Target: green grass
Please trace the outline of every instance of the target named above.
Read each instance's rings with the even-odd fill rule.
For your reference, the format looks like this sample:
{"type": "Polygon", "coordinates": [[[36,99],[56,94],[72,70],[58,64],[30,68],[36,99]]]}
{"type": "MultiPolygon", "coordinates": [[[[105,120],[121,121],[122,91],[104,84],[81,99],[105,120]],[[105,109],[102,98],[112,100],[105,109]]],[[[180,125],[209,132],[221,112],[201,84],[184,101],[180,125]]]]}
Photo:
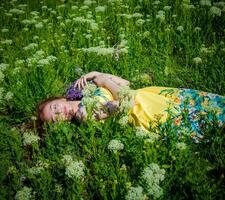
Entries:
{"type": "Polygon", "coordinates": [[[144,0],[136,1],[126,0],[96,1],[84,8],[84,1],[30,1],[1,1],[0,64],[0,124],[1,176],[0,199],[121,199],[128,198],[132,187],[142,186],[144,199],[153,199],[157,197],[158,192],[149,193],[142,176],[144,170],[152,163],[157,163],[160,168],[165,170],[164,179],[158,182],[164,193],[158,199],[222,199],[225,195],[225,181],[224,177],[225,169],[225,137],[224,130],[213,127],[205,132],[206,141],[196,145],[188,137],[179,142],[176,133],[170,126],[164,127],[159,126],[151,131],[160,135],[159,139],[151,143],[145,138],[138,138],[134,127],[120,125],[116,116],[108,119],[103,123],[90,121],[86,124],[68,123],[62,123],[54,125],[46,125],[45,134],[39,141],[30,145],[24,145],[24,132],[31,132],[36,135],[38,134],[35,128],[28,128],[28,124],[35,127],[36,105],[42,100],[50,96],[56,96],[64,94],[66,88],[71,82],[82,74],[92,71],[98,71],[110,73],[121,76],[131,82],[131,87],[135,89],[153,85],[161,86],[190,88],[225,95],[225,3],[211,2],[211,6],[200,5],[198,1],[160,1],[144,0]],[[79,161],[84,162],[84,174],[78,178],[68,176],[67,170],[70,164],[74,166],[79,161]],[[123,143],[123,149],[115,153],[108,149],[108,144],[113,138],[123,143]],[[70,155],[73,159],[68,165],[63,160],[64,155],[70,155]],[[221,9],[221,14],[212,14],[212,5],[221,9]],[[96,12],[96,6],[105,6],[106,10],[102,12],[96,12]],[[114,48],[114,52],[109,55],[106,50],[100,48],[114,48]],[[94,52],[90,52],[90,47],[102,46],[94,52]],[[89,52],[85,52],[84,48],[89,48],[89,52]],[[185,145],[184,150],[178,145],[185,145]],[[46,58],[53,55],[52,60],[46,58]],[[199,63],[194,59],[199,57],[199,63]],[[20,10],[10,10],[16,8],[20,10]],[[28,195],[23,197],[24,193],[28,195]]]}

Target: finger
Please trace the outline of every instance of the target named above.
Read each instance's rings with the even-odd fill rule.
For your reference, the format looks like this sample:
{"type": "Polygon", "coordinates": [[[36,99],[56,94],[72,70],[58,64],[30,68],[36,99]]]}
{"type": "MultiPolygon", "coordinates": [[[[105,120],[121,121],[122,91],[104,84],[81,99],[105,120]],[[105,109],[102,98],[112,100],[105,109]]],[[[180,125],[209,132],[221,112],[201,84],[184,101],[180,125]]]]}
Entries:
{"type": "Polygon", "coordinates": [[[85,77],[83,77],[82,82],[82,90],[85,86],[85,77]]]}
{"type": "Polygon", "coordinates": [[[84,84],[82,82],[84,77],[82,75],[81,78],[79,80],[79,90],[83,88],[82,84],[84,84]]]}
{"type": "Polygon", "coordinates": [[[79,80],[78,78],[74,86],[76,88],[78,85],[80,81],[80,77],[79,80]]]}
{"type": "Polygon", "coordinates": [[[80,85],[79,87],[80,83],[80,78],[77,82],[76,88],[78,88],[79,90],[80,85]]]}
{"type": "Polygon", "coordinates": [[[88,79],[84,78],[84,83],[86,87],[87,84],[87,80],[88,79]]]}
{"type": "Polygon", "coordinates": [[[80,82],[80,89],[84,88],[83,87],[83,76],[80,82]]]}
{"type": "Polygon", "coordinates": [[[75,89],[78,83],[78,80],[77,80],[74,85],[74,87],[75,89]]]}

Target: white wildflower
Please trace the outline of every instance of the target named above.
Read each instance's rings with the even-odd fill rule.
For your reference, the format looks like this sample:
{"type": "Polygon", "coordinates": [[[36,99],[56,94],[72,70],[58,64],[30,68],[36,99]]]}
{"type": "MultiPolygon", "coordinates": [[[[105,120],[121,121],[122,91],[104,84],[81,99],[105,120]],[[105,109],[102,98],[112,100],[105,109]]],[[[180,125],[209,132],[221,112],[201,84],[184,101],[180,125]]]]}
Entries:
{"type": "Polygon", "coordinates": [[[95,31],[96,30],[100,29],[98,28],[98,24],[94,22],[93,22],[91,23],[90,24],[90,28],[95,31]]]}
{"type": "Polygon", "coordinates": [[[40,29],[44,28],[43,27],[43,23],[42,22],[38,22],[40,23],[35,24],[35,28],[40,29]]]}
{"type": "Polygon", "coordinates": [[[143,34],[144,37],[146,38],[150,36],[150,32],[149,31],[145,31],[143,34]]]}
{"type": "Polygon", "coordinates": [[[5,77],[5,76],[1,70],[0,72],[0,82],[3,82],[5,77]]]}
{"type": "Polygon", "coordinates": [[[134,13],[132,16],[132,17],[136,18],[140,18],[144,15],[143,14],[139,13],[134,13]]]}
{"type": "Polygon", "coordinates": [[[19,3],[18,8],[23,9],[24,9],[29,5],[25,4],[20,4],[19,3]]]}
{"type": "Polygon", "coordinates": [[[56,6],[56,8],[61,9],[65,8],[66,5],[65,4],[61,4],[61,5],[56,6]]]}
{"type": "Polygon", "coordinates": [[[42,50],[37,50],[39,51],[36,51],[33,57],[38,60],[44,58],[45,54],[46,53],[42,50]]]}
{"type": "Polygon", "coordinates": [[[199,57],[195,57],[194,59],[193,57],[193,62],[196,64],[201,64],[202,63],[202,59],[199,57]]]}
{"type": "Polygon", "coordinates": [[[73,159],[71,155],[64,155],[62,159],[61,159],[64,165],[66,166],[69,165],[72,161],[73,163],[73,159]]]}
{"type": "Polygon", "coordinates": [[[124,39],[123,38],[118,46],[120,48],[126,47],[126,46],[128,42],[128,41],[124,39]]]}
{"type": "Polygon", "coordinates": [[[13,98],[14,94],[10,91],[8,91],[5,96],[6,101],[9,101],[13,98]]]}
{"type": "Polygon", "coordinates": [[[31,116],[31,120],[34,121],[38,120],[37,119],[37,117],[35,116],[31,116]]]}
{"type": "Polygon", "coordinates": [[[75,5],[70,8],[73,10],[77,10],[78,8],[78,6],[75,6],[75,5]]]}
{"type": "Polygon", "coordinates": [[[32,132],[25,132],[23,135],[23,144],[24,146],[29,145],[36,143],[40,140],[40,137],[36,135],[32,132]]]}
{"type": "Polygon", "coordinates": [[[110,141],[108,145],[108,149],[114,152],[115,153],[117,153],[117,151],[122,150],[124,149],[124,145],[120,140],[114,139],[110,141]]]}
{"type": "Polygon", "coordinates": [[[210,14],[212,14],[214,16],[221,16],[221,9],[217,7],[213,6],[210,8],[210,12],[209,10],[210,14]]]}
{"type": "Polygon", "coordinates": [[[119,37],[122,41],[126,36],[124,33],[121,33],[120,35],[119,33],[119,37]]]}
{"type": "Polygon", "coordinates": [[[22,29],[24,32],[28,32],[30,30],[26,27],[22,29]]]}
{"type": "Polygon", "coordinates": [[[34,43],[30,43],[29,45],[23,48],[25,51],[29,51],[34,49],[38,47],[38,44],[34,43]]]}
{"type": "Polygon", "coordinates": [[[178,142],[176,145],[177,148],[181,150],[185,150],[187,147],[186,143],[182,142],[178,142]]]}
{"type": "Polygon", "coordinates": [[[71,161],[67,167],[66,165],[66,169],[65,173],[69,178],[73,178],[74,177],[79,179],[80,178],[86,174],[84,172],[85,166],[82,161],[72,161],[72,163],[71,161]]]}
{"type": "Polygon", "coordinates": [[[121,88],[118,93],[119,98],[126,98],[127,97],[132,98],[135,94],[136,93],[135,90],[130,89],[130,87],[128,86],[125,86],[121,87],[121,88]]]}
{"type": "Polygon", "coordinates": [[[4,88],[2,87],[0,87],[0,103],[2,99],[3,98],[4,88]]]}
{"type": "Polygon", "coordinates": [[[138,187],[130,187],[130,189],[128,191],[127,195],[125,197],[126,200],[144,200],[146,199],[146,195],[144,195],[143,190],[144,189],[140,186],[136,186],[138,187]]]}
{"type": "Polygon", "coordinates": [[[126,54],[129,52],[129,50],[128,52],[129,47],[127,47],[119,49],[119,53],[126,54]]]}
{"type": "Polygon", "coordinates": [[[50,63],[48,59],[42,59],[40,60],[36,63],[40,66],[43,66],[51,64],[50,63]]]}
{"type": "Polygon", "coordinates": [[[142,26],[145,22],[145,20],[141,19],[139,19],[134,23],[138,26],[142,26]]]}
{"type": "Polygon", "coordinates": [[[1,44],[11,45],[13,42],[13,41],[9,39],[5,39],[7,40],[1,41],[1,44]]]}
{"type": "Polygon", "coordinates": [[[161,3],[159,0],[157,0],[152,3],[153,5],[157,5],[161,3]]]}
{"type": "Polygon", "coordinates": [[[127,125],[129,121],[129,117],[128,116],[124,116],[120,118],[118,122],[119,124],[123,126],[127,125]]]}
{"type": "Polygon", "coordinates": [[[24,186],[21,190],[17,191],[16,195],[15,196],[15,200],[28,200],[32,199],[32,189],[26,186],[24,186]]]}
{"type": "Polygon", "coordinates": [[[133,15],[129,14],[121,14],[122,17],[123,15],[126,19],[130,19],[134,16],[133,15]]]}
{"type": "Polygon", "coordinates": [[[26,13],[22,10],[16,9],[18,8],[12,8],[14,9],[10,9],[9,12],[11,13],[21,15],[19,14],[23,14],[26,13]]]}
{"type": "Polygon", "coordinates": [[[6,70],[7,67],[8,69],[9,65],[10,64],[1,63],[0,66],[0,71],[2,71],[6,70]]]}
{"type": "Polygon", "coordinates": [[[19,74],[20,70],[21,72],[21,67],[17,67],[13,69],[13,75],[15,75],[19,74]]]}
{"type": "Polygon", "coordinates": [[[142,127],[136,127],[136,136],[140,138],[148,137],[149,132],[142,127]]]}
{"type": "Polygon", "coordinates": [[[92,34],[86,34],[85,37],[86,39],[90,39],[92,36],[92,34]]]}
{"type": "Polygon", "coordinates": [[[166,10],[167,11],[171,9],[171,6],[164,6],[163,10],[166,10]]]}
{"type": "Polygon", "coordinates": [[[41,173],[42,170],[44,170],[44,168],[39,166],[35,166],[35,167],[30,168],[26,171],[29,171],[27,172],[33,175],[37,175],[41,173]]]}
{"type": "Polygon", "coordinates": [[[16,174],[18,172],[16,167],[14,166],[10,166],[7,171],[8,174],[16,174]]]}
{"type": "Polygon", "coordinates": [[[91,113],[95,110],[94,109],[100,108],[100,104],[101,105],[97,99],[95,98],[87,97],[83,97],[82,99],[82,103],[83,103],[88,112],[88,113],[93,114],[91,113]]]}
{"type": "Polygon", "coordinates": [[[9,32],[9,29],[4,28],[0,31],[3,33],[9,32]]]}
{"type": "Polygon", "coordinates": [[[39,36],[34,36],[33,38],[34,40],[38,40],[39,38],[39,36]]]}
{"type": "Polygon", "coordinates": [[[5,13],[5,16],[10,17],[14,16],[13,15],[12,13],[7,13],[9,12],[5,13]]]}
{"type": "Polygon", "coordinates": [[[104,6],[97,6],[95,9],[96,12],[99,13],[104,13],[106,9],[106,7],[104,6]]]}
{"type": "Polygon", "coordinates": [[[54,10],[51,10],[51,14],[56,15],[58,13],[54,10]]]}
{"type": "Polygon", "coordinates": [[[64,28],[65,27],[66,27],[65,23],[61,22],[60,25],[60,27],[64,28]]]}
{"type": "Polygon", "coordinates": [[[38,16],[40,13],[37,11],[31,11],[30,14],[34,16],[38,16]]]}
{"type": "Polygon", "coordinates": [[[98,46],[96,47],[82,48],[81,50],[88,53],[94,52],[95,53],[98,55],[104,55],[102,56],[111,55],[114,53],[114,48],[106,48],[98,46]]]}
{"type": "Polygon", "coordinates": [[[158,20],[163,21],[165,20],[165,14],[163,12],[159,12],[156,16],[156,19],[160,19],[158,20]]]}
{"type": "Polygon", "coordinates": [[[208,54],[215,52],[214,51],[213,47],[206,48],[204,44],[203,44],[200,50],[201,53],[208,54]]]}
{"type": "Polygon", "coordinates": [[[86,22],[86,20],[83,16],[81,17],[76,17],[72,19],[74,22],[82,23],[86,22]]]}
{"type": "Polygon", "coordinates": [[[134,103],[134,100],[132,99],[126,98],[124,98],[120,100],[119,105],[119,111],[122,113],[126,113],[124,114],[128,113],[128,112],[132,107],[134,103]]]}
{"type": "Polygon", "coordinates": [[[159,135],[153,132],[149,132],[148,137],[149,138],[145,139],[145,143],[152,143],[159,138],[159,135]]]}
{"type": "Polygon", "coordinates": [[[89,0],[85,0],[83,3],[84,5],[91,6],[94,2],[95,1],[89,0]]]}
{"type": "Polygon", "coordinates": [[[61,184],[56,184],[55,187],[54,191],[57,193],[62,193],[63,192],[63,188],[61,184]]]}
{"type": "Polygon", "coordinates": [[[203,6],[211,6],[211,1],[209,0],[200,0],[199,4],[203,6]]]}
{"type": "Polygon", "coordinates": [[[127,166],[124,164],[122,164],[122,166],[120,168],[121,171],[127,171],[127,166]]]}
{"type": "Polygon", "coordinates": [[[79,10],[81,11],[84,10],[88,10],[89,8],[89,6],[85,5],[81,7],[80,8],[79,10]]]}
{"type": "Polygon", "coordinates": [[[55,62],[57,59],[58,58],[52,55],[49,56],[47,56],[46,59],[50,62],[55,62]]]}
{"type": "Polygon", "coordinates": [[[177,29],[180,33],[181,32],[184,30],[183,26],[178,26],[177,29]]]}
{"type": "Polygon", "coordinates": [[[70,24],[72,20],[70,19],[66,19],[65,22],[66,24],[70,24]]]}
{"type": "Polygon", "coordinates": [[[85,97],[91,97],[94,93],[97,88],[95,84],[90,84],[88,83],[84,88],[82,91],[82,95],[85,97]]]}
{"type": "Polygon", "coordinates": [[[48,7],[44,5],[44,6],[41,7],[42,10],[47,10],[48,7]]]}
{"type": "Polygon", "coordinates": [[[201,31],[201,28],[200,27],[196,27],[195,26],[194,31],[197,32],[201,31]]]}
{"type": "Polygon", "coordinates": [[[160,168],[157,163],[152,163],[147,167],[146,167],[142,173],[142,180],[145,186],[146,192],[147,190],[148,195],[152,195],[156,198],[158,198],[163,194],[163,190],[159,185],[160,182],[164,180],[165,176],[165,170],[160,168]]]}

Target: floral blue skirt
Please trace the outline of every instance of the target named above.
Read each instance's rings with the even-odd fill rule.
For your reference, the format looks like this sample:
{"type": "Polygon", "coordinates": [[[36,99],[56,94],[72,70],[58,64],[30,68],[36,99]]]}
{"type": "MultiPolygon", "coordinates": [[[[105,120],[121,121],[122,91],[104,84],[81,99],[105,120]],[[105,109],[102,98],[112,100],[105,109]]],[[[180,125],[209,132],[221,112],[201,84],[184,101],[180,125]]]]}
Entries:
{"type": "MultiPolygon", "coordinates": [[[[172,125],[178,137],[182,137],[185,135],[192,138],[196,144],[204,138],[203,136],[206,131],[209,130],[210,126],[216,125],[220,127],[224,126],[225,122],[225,97],[220,95],[200,91],[191,89],[186,89],[180,88],[182,89],[175,89],[169,92],[172,95],[176,94],[178,105],[177,103],[174,107],[176,111],[175,114],[171,114],[172,125]]],[[[168,89],[160,92],[168,95],[168,89]]],[[[170,122],[165,122],[164,126],[169,123],[170,122]]]]}

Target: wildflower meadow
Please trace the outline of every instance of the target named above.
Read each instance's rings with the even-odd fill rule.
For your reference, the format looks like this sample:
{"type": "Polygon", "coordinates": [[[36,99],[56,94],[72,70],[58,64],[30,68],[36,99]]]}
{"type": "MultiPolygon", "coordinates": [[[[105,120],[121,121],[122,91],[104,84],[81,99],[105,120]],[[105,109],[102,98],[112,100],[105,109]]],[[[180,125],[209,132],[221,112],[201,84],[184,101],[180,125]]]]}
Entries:
{"type": "MultiPolygon", "coordinates": [[[[205,127],[204,140],[196,144],[187,134],[185,125],[178,130],[172,127],[169,118],[167,125],[163,127],[160,123],[147,131],[139,127],[129,126],[126,112],[131,104],[128,97],[133,92],[128,90],[121,91],[120,113],[99,122],[88,117],[86,123],[72,122],[45,123],[44,133],[40,134],[37,129],[37,104],[48,97],[65,95],[65,91],[71,83],[85,73],[96,71],[114,74],[130,81],[132,90],[149,86],[163,86],[179,88],[188,88],[225,95],[225,1],[213,0],[34,0],[0,0],[0,7],[0,199],[32,200],[51,199],[123,199],[130,200],[165,199],[225,199],[225,131],[214,124],[205,127]]],[[[84,92],[86,98],[84,102],[89,113],[98,104],[90,96],[94,86],[84,92]]]]}

